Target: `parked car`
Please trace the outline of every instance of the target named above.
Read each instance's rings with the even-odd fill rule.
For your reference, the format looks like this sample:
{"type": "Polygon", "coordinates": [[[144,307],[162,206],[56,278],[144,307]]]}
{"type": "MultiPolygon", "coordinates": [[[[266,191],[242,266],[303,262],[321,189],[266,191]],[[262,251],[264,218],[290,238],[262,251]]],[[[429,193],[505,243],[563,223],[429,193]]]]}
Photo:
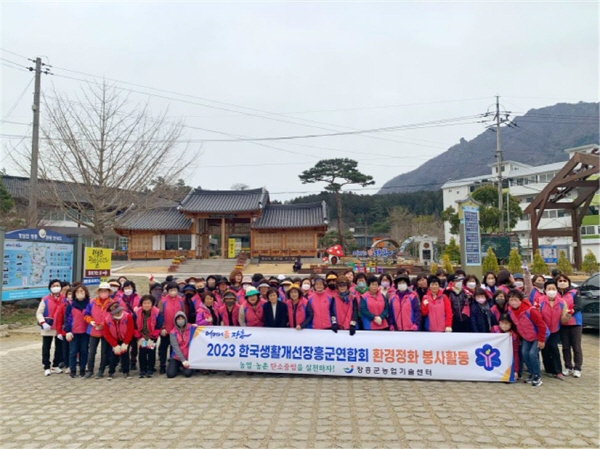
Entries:
{"type": "Polygon", "coordinates": [[[584,326],[600,329],[600,273],[596,273],[581,284],[578,289],[581,297],[582,305],[582,318],[584,326]]]}

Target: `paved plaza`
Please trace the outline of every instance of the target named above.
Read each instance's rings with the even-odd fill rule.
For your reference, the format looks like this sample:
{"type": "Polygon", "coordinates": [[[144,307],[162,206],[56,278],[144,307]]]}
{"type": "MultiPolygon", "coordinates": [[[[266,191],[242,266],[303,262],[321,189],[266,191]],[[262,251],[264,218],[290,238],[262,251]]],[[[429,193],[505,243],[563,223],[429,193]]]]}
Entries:
{"type": "Polygon", "coordinates": [[[599,446],[599,354],[597,333],[585,333],[583,337],[584,365],[582,378],[562,381],[543,376],[544,385],[538,389],[526,384],[391,380],[302,376],[277,377],[264,375],[249,376],[245,374],[180,377],[169,380],[164,376],[147,379],[86,380],[61,374],[44,377],[41,362],[41,338],[32,333],[12,335],[0,340],[0,448],[251,448],[448,448],[521,447],[566,448],[599,446]]]}

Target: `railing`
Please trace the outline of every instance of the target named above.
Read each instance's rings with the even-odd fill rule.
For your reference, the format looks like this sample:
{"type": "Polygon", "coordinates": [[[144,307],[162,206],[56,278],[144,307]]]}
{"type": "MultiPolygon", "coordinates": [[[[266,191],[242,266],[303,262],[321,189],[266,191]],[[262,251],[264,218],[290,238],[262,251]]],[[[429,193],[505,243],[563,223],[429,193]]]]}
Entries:
{"type": "Polygon", "coordinates": [[[303,250],[291,249],[279,249],[259,250],[255,249],[253,252],[253,257],[257,257],[260,255],[264,256],[281,257],[286,257],[284,256],[293,257],[299,257],[297,256],[305,257],[309,257],[313,258],[316,257],[316,250],[312,249],[303,250]]]}
{"type": "Polygon", "coordinates": [[[140,260],[171,259],[178,256],[184,256],[187,258],[194,258],[196,253],[192,250],[156,250],[154,251],[129,251],[128,256],[130,260],[140,260]]]}

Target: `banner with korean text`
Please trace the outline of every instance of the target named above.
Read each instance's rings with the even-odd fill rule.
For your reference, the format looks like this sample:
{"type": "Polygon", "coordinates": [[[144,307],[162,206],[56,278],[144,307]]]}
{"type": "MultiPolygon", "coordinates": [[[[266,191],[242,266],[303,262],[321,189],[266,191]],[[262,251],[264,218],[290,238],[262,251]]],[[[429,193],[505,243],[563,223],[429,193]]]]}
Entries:
{"type": "Polygon", "coordinates": [[[295,374],[412,379],[514,382],[512,340],[509,334],[498,334],[360,331],[351,337],[347,331],[307,330],[236,327],[198,327],[190,345],[189,358],[191,368],[201,369],[295,374]]]}

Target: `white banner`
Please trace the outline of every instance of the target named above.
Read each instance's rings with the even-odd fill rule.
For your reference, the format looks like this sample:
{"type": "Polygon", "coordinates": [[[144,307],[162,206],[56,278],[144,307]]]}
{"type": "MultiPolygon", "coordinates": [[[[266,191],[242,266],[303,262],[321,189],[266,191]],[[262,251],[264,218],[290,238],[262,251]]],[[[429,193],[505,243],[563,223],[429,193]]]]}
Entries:
{"type": "Polygon", "coordinates": [[[514,382],[512,340],[509,334],[452,333],[362,331],[351,337],[347,331],[340,331],[336,334],[329,330],[306,330],[239,327],[199,327],[191,343],[189,357],[191,368],[201,369],[296,374],[436,380],[487,381],[514,382]]]}

